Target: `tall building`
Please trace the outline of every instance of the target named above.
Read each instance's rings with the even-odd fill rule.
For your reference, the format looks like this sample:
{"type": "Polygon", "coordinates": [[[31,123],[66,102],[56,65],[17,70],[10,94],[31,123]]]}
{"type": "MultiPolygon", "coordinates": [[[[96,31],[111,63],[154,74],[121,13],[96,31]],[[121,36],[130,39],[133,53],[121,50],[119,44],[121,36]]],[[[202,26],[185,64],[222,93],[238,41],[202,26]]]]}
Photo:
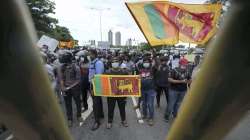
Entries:
{"type": "Polygon", "coordinates": [[[132,39],[130,37],[126,42],[126,46],[132,46],[133,44],[132,43],[132,39]]]}
{"type": "Polygon", "coordinates": [[[113,32],[110,30],[109,29],[108,36],[108,41],[111,46],[113,45],[113,32]]]}
{"type": "Polygon", "coordinates": [[[120,32],[116,32],[115,35],[115,45],[117,46],[121,46],[121,33],[120,32]]]}
{"type": "Polygon", "coordinates": [[[110,47],[110,45],[108,41],[98,41],[98,48],[101,49],[109,49],[110,47]]]}
{"type": "Polygon", "coordinates": [[[96,45],[95,40],[89,40],[90,45],[96,45]]]}

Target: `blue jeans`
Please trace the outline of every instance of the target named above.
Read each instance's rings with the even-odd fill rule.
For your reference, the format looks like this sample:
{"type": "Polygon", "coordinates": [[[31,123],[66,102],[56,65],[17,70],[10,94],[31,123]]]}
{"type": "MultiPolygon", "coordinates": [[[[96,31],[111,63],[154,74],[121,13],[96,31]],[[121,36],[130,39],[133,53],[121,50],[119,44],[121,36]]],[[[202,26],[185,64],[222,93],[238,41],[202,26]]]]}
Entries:
{"type": "Polygon", "coordinates": [[[142,90],[142,99],[143,115],[144,117],[148,117],[149,119],[153,119],[154,115],[154,99],[156,95],[156,94],[155,90],[151,89],[153,90],[142,90]]]}
{"type": "Polygon", "coordinates": [[[167,120],[172,113],[174,118],[175,116],[176,118],[178,111],[178,110],[180,106],[185,95],[186,91],[181,91],[171,90],[170,88],[169,93],[169,102],[167,106],[165,114],[165,117],[167,120]]]}

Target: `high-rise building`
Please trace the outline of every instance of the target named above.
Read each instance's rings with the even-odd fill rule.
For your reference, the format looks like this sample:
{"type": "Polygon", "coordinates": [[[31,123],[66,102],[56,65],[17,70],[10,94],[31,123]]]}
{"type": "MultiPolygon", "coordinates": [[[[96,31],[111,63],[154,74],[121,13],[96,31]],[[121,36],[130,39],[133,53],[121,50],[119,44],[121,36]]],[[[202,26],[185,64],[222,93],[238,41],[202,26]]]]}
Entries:
{"type": "Polygon", "coordinates": [[[120,32],[116,32],[115,35],[115,45],[117,46],[121,46],[121,33],[120,32]]]}
{"type": "Polygon", "coordinates": [[[109,49],[110,47],[110,45],[108,41],[98,41],[98,48],[101,49],[109,49]]]}
{"type": "Polygon", "coordinates": [[[108,41],[111,46],[113,45],[113,32],[110,30],[109,29],[108,36],[108,41]]]}
{"type": "Polygon", "coordinates": [[[126,46],[132,46],[133,44],[132,43],[132,39],[130,37],[126,42],[126,46]]]}
{"type": "Polygon", "coordinates": [[[89,40],[90,45],[96,45],[95,40],[89,40]]]}

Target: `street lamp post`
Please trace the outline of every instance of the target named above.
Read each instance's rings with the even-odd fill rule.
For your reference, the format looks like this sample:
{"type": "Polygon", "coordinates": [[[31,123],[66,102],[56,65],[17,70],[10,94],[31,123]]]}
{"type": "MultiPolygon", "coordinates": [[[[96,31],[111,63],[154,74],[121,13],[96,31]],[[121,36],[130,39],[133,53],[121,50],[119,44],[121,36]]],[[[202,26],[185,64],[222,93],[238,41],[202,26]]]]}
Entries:
{"type": "Polygon", "coordinates": [[[102,42],[102,12],[106,10],[110,10],[110,8],[95,8],[93,7],[89,9],[93,10],[98,11],[100,15],[100,19],[99,17],[100,21],[99,20],[100,23],[100,38],[102,42]]]}

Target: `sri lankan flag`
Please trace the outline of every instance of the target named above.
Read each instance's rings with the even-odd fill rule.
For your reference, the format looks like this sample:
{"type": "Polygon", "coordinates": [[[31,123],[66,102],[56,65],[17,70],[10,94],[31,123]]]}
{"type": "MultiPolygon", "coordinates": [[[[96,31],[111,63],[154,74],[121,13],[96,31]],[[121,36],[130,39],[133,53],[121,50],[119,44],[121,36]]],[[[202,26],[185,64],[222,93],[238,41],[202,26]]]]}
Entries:
{"type": "Polygon", "coordinates": [[[174,3],[166,1],[148,1],[146,2],[130,3],[126,3],[126,5],[143,33],[145,37],[151,46],[162,45],[170,44],[171,45],[178,43],[180,41],[189,43],[202,44],[206,43],[215,33],[217,28],[216,29],[216,24],[220,16],[221,10],[221,4],[184,4],[174,3]]]}
{"type": "Polygon", "coordinates": [[[140,97],[141,95],[141,82],[139,76],[133,75],[96,75],[92,81],[94,96],[116,97],[132,97],[132,96],[136,97],[140,97]]]}

